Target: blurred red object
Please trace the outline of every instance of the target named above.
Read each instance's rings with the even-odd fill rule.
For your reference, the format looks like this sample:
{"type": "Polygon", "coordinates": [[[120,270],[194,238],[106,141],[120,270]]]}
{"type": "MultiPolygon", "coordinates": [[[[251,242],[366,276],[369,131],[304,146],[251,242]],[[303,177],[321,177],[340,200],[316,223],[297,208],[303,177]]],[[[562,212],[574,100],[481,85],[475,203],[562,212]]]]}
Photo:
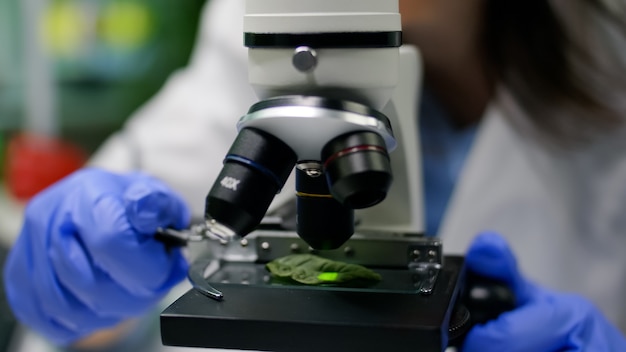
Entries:
{"type": "Polygon", "coordinates": [[[51,137],[29,134],[19,134],[10,139],[7,148],[5,172],[7,188],[12,196],[19,200],[26,201],[45,188],[83,166],[87,159],[86,153],[76,146],[66,141],[51,137]]]}

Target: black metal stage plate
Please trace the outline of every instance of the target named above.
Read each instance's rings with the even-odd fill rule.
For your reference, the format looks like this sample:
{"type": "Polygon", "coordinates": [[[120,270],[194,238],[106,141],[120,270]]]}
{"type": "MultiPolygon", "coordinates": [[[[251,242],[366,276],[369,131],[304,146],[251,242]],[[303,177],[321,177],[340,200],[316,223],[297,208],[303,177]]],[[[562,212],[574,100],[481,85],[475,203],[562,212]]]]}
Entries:
{"type": "Polygon", "coordinates": [[[324,351],[328,352],[406,351],[441,352],[448,346],[448,330],[450,318],[455,304],[460,295],[463,281],[463,257],[449,256],[444,258],[444,264],[431,294],[388,292],[308,288],[269,285],[211,284],[224,293],[224,299],[220,301],[213,300],[192,289],[167,308],[161,315],[161,335],[164,344],[174,346],[205,347],[249,350],[303,352],[324,351]]]}

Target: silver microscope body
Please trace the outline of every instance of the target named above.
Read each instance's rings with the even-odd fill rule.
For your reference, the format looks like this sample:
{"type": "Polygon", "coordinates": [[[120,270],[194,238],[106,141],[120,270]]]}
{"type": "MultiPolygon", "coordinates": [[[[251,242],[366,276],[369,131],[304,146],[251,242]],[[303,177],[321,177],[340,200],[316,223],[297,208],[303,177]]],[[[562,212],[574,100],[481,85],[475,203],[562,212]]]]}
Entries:
{"type": "Polygon", "coordinates": [[[421,167],[417,114],[422,68],[418,49],[402,46],[398,0],[246,0],[244,43],[249,49],[249,79],[260,100],[236,123],[240,132],[224,160],[224,167],[206,198],[205,229],[226,241],[208,242],[202,256],[193,262],[188,276],[195,287],[161,313],[161,335],[165,345],[253,350],[284,351],[442,351],[452,345],[457,345],[473,321],[468,304],[463,257],[443,255],[442,244],[437,238],[424,236],[421,167]],[[288,285],[275,281],[265,268],[267,262],[289,254],[310,252],[326,258],[367,266],[383,276],[382,282],[367,288],[288,285]],[[276,193],[281,190],[292,171],[296,177],[295,226],[284,226],[284,215],[277,221],[266,212],[276,193]]]}
{"type": "Polygon", "coordinates": [[[257,228],[276,192],[280,190],[296,164],[299,233],[314,249],[336,249],[352,236],[354,229],[353,209],[369,209],[386,198],[392,184],[392,173],[401,175],[395,183],[399,193],[384,205],[358,218],[362,228],[396,229],[402,232],[421,232],[422,218],[418,145],[415,106],[420,79],[418,57],[414,49],[401,48],[401,25],[397,0],[337,1],[326,0],[312,2],[276,0],[247,1],[244,22],[245,44],[249,49],[249,81],[260,99],[238,123],[239,135],[225,159],[224,167],[206,200],[206,220],[211,231],[218,232],[224,237],[243,237],[257,228]],[[399,138],[396,131],[407,131],[399,151],[391,160],[388,153],[398,148],[399,138]],[[404,106],[389,102],[394,94],[404,106]],[[404,53],[404,66],[400,75],[401,49],[404,53]],[[401,75],[404,82],[402,89],[397,89],[401,75]],[[403,209],[402,220],[397,214],[403,209]],[[323,221],[329,216],[335,221],[323,221]]]}

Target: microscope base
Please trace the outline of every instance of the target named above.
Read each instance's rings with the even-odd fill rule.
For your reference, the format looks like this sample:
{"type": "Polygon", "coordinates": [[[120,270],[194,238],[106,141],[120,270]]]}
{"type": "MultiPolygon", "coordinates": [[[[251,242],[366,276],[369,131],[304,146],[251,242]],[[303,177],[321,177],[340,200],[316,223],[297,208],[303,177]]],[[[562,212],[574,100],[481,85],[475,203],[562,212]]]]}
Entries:
{"type": "Polygon", "coordinates": [[[253,286],[238,284],[212,284],[225,295],[222,301],[211,300],[196,290],[190,290],[171,305],[161,314],[161,333],[163,344],[174,346],[224,348],[233,349],[301,352],[316,351],[336,352],[357,351],[444,351],[449,344],[449,328],[455,305],[460,299],[464,278],[462,257],[452,256],[447,257],[431,294],[346,290],[328,290],[317,288],[273,286],[253,286]]]}

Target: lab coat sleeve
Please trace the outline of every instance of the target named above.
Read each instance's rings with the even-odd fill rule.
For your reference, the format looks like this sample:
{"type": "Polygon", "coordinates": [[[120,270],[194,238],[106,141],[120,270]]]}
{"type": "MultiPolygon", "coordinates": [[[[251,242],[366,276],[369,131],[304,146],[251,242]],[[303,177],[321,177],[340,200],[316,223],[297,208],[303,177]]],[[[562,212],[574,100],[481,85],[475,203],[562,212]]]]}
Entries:
{"type": "Polygon", "coordinates": [[[244,0],[211,0],[205,7],[197,43],[188,66],[172,75],[158,94],[129,118],[122,130],[111,136],[93,156],[89,165],[120,172],[135,170],[145,171],[161,179],[180,192],[191,205],[194,216],[203,211],[204,197],[221,168],[222,160],[236,135],[236,122],[256,100],[253,90],[248,83],[246,51],[242,40],[244,5],[244,0]]]}

